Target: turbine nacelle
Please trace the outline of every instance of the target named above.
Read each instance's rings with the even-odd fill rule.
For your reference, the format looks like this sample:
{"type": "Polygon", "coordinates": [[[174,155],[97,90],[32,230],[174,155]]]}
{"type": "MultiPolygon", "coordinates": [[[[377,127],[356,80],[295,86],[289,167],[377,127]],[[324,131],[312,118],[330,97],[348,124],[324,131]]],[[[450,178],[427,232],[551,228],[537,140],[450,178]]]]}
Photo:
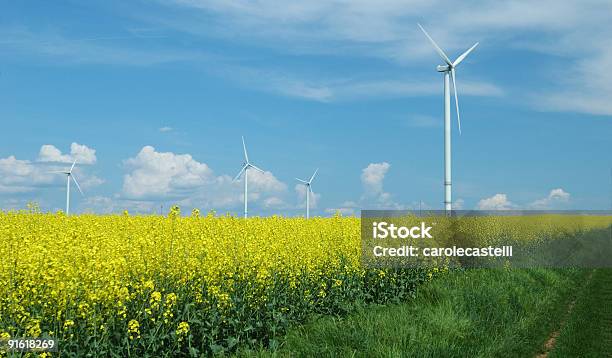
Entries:
{"type": "Polygon", "coordinates": [[[454,96],[455,100],[455,104],[457,116],[457,121],[460,135],[461,133],[461,124],[458,99],[456,80],[456,67],[477,47],[479,43],[477,42],[471,47],[455,59],[455,62],[451,61],[444,51],[440,48],[423,27],[419,23],[418,25],[421,30],[431,43],[438,54],[447,65],[439,65],[435,68],[438,72],[445,73],[445,76],[450,74],[450,82],[454,96]]]}

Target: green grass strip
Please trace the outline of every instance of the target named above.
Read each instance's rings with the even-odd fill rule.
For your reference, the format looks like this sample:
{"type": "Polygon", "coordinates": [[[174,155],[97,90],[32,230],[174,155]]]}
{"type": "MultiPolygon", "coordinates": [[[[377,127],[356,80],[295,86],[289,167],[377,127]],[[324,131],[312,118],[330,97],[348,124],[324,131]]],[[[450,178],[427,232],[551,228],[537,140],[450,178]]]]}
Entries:
{"type": "Polygon", "coordinates": [[[594,271],[593,275],[588,283],[578,296],[575,305],[569,318],[561,330],[554,348],[549,357],[553,358],[564,357],[612,357],[612,269],[599,269],[594,271]]]}
{"type": "Polygon", "coordinates": [[[343,318],[325,317],[291,330],[278,351],[241,352],[240,355],[316,356],[399,357],[533,357],[538,353],[551,332],[559,328],[568,306],[589,272],[580,270],[522,269],[507,270],[475,269],[462,272],[453,272],[438,278],[420,288],[415,299],[402,304],[383,306],[370,306],[343,318]]]}

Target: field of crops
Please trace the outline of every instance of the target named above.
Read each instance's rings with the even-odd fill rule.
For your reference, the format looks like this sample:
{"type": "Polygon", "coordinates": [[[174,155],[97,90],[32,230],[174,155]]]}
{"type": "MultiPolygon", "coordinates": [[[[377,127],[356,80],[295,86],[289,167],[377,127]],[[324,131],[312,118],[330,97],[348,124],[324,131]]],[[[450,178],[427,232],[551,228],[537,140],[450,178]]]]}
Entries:
{"type": "MultiPolygon", "coordinates": [[[[191,217],[183,217],[175,210],[169,216],[89,215],[73,216],[20,212],[0,213],[0,328],[0,338],[49,336],[58,339],[62,351],[83,355],[89,353],[105,356],[200,354],[234,350],[240,346],[276,346],[276,338],[292,324],[303,321],[312,314],[342,314],[353,310],[355,304],[404,300],[414,294],[416,287],[445,269],[366,269],[360,265],[360,222],[358,218],[320,218],[310,219],[273,217],[244,219],[229,217],[199,216],[196,211],[191,217]]],[[[529,238],[541,233],[541,221],[512,221],[519,219],[492,217],[474,219],[470,231],[482,238],[509,234],[529,238]]],[[[554,221],[554,232],[610,226],[610,217],[565,217],[554,221]]]]}

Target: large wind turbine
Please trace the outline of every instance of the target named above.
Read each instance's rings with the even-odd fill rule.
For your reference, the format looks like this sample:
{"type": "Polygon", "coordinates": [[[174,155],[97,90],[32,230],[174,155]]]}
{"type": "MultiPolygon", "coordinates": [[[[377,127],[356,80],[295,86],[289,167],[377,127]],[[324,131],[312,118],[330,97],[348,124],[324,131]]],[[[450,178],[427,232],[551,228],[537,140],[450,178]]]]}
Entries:
{"type": "Polygon", "coordinates": [[[436,71],[444,73],[444,180],[445,194],[444,201],[445,209],[449,214],[452,209],[451,184],[451,142],[450,97],[449,78],[452,82],[452,84],[455,100],[459,133],[461,134],[461,126],[458,101],[458,96],[456,86],[456,78],[455,69],[478,44],[478,42],[458,57],[453,63],[440,47],[434,41],[420,24],[418,25],[445,63],[445,65],[437,65],[436,71]]]}
{"type": "Polygon", "coordinates": [[[312,191],[311,184],[316,175],[318,171],[318,167],[314,173],[308,181],[307,181],[297,178],[295,179],[305,185],[306,189],[306,219],[309,219],[309,200],[310,194],[312,191]]]}
{"type": "Polygon", "coordinates": [[[247,152],[244,137],[242,137],[242,141],[244,153],[244,160],[243,167],[234,179],[234,180],[238,180],[240,176],[244,173],[244,217],[247,218],[248,216],[248,171],[252,168],[264,174],[264,171],[251,163],[250,163],[247,152]]]}
{"type": "Polygon", "coordinates": [[[70,214],[69,213],[70,203],[70,185],[71,179],[73,180],[81,194],[84,195],[76,179],[72,173],[76,163],[76,160],[75,160],[69,170],[65,171],[58,171],[53,173],[58,173],[65,174],[67,178],[66,191],[66,215],[70,214]]]}

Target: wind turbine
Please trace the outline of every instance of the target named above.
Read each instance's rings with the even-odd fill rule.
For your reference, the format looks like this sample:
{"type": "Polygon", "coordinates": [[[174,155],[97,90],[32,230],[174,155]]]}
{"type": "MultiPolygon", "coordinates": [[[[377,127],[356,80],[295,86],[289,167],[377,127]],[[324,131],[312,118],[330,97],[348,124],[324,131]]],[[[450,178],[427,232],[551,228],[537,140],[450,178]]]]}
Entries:
{"type": "Polygon", "coordinates": [[[256,170],[264,174],[264,171],[251,163],[249,160],[248,155],[246,148],[244,137],[242,137],[242,141],[244,153],[244,160],[243,167],[234,179],[234,181],[238,180],[240,176],[244,173],[244,217],[247,218],[248,216],[248,172],[251,168],[256,170]]]}
{"type": "Polygon", "coordinates": [[[59,173],[64,174],[67,176],[66,197],[66,215],[70,214],[69,213],[70,203],[70,184],[71,180],[69,179],[72,179],[76,185],[81,195],[84,195],[76,179],[73,175],[72,173],[76,163],[76,160],[75,160],[69,170],[65,171],[57,171],[53,173],[59,173]]]}
{"type": "Polygon", "coordinates": [[[480,44],[477,42],[471,47],[463,53],[452,62],[440,47],[434,41],[420,24],[418,25],[445,63],[445,65],[437,65],[436,71],[444,73],[444,179],[445,195],[444,200],[445,210],[449,215],[452,210],[451,187],[451,129],[450,96],[449,79],[451,80],[454,93],[459,133],[461,134],[461,126],[458,101],[458,96],[456,86],[456,78],[455,69],[467,56],[471,52],[480,44]]]}
{"type": "Polygon", "coordinates": [[[311,185],[312,182],[316,175],[318,171],[318,167],[314,173],[308,181],[307,181],[297,178],[295,179],[305,185],[306,189],[306,219],[309,219],[309,201],[310,193],[312,192],[311,185]]]}

